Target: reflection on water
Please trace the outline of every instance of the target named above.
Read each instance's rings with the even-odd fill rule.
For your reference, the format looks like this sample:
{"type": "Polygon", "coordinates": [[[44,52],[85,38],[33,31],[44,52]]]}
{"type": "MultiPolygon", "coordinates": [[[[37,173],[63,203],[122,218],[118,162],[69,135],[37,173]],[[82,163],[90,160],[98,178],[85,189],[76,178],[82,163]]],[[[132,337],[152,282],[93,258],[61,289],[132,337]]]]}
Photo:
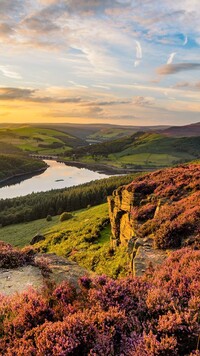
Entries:
{"type": "Polygon", "coordinates": [[[47,191],[53,189],[59,189],[72,186],[82,184],[94,180],[108,177],[109,176],[101,173],[94,172],[84,168],[80,168],[69,166],[59,162],[50,160],[44,160],[49,166],[46,171],[40,174],[14,184],[0,188],[0,199],[11,198],[19,196],[23,196],[34,192],[47,191]]]}

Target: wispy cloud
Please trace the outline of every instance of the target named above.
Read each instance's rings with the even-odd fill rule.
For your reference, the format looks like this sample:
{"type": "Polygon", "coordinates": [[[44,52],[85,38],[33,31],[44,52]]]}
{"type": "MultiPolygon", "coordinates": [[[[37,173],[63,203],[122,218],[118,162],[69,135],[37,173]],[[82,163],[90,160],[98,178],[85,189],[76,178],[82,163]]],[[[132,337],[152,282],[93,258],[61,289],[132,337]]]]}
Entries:
{"type": "Polygon", "coordinates": [[[188,82],[184,81],[185,82],[180,82],[174,85],[174,88],[183,89],[196,90],[200,90],[200,81],[195,83],[188,82]]]}
{"type": "Polygon", "coordinates": [[[140,43],[137,39],[135,42],[136,42],[136,59],[134,63],[135,68],[136,67],[139,66],[140,63],[142,59],[142,48],[140,43]]]}
{"type": "Polygon", "coordinates": [[[185,35],[184,42],[183,41],[183,46],[184,46],[188,43],[188,39],[187,35],[185,35]]]}
{"type": "Polygon", "coordinates": [[[200,63],[178,63],[176,64],[167,64],[158,68],[157,69],[157,74],[161,75],[165,75],[174,74],[184,71],[188,71],[199,70],[200,68],[200,63]]]}
{"type": "Polygon", "coordinates": [[[12,67],[7,65],[8,66],[0,66],[0,72],[6,77],[13,79],[22,79],[22,77],[18,72],[14,71],[12,67]]]}
{"type": "Polygon", "coordinates": [[[172,52],[174,53],[171,53],[167,61],[167,64],[172,64],[174,58],[176,54],[176,52],[172,52]]]}
{"type": "Polygon", "coordinates": [[[44,96],[46,95],[40,96],[36,94],[40,91],[36,89],[16,88],[10,88],[6,87],[8,88],[0,88],[0,100],[19,100],[37,103],[66,103],[80,103],[82,98],[78,97],[68,97],[44,96]]]}

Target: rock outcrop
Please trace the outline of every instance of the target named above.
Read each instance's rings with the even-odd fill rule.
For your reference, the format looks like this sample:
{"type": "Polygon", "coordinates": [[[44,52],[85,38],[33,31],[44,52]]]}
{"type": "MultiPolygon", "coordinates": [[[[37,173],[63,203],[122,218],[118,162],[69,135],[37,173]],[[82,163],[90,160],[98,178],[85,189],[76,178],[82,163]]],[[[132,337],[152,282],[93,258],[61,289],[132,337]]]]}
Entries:
{"type": "Polygon", "coordinates": [[[141,275],[149,265],[156,265],[162,263],[167,255],[167,250],[195,243],[196,248],[199,244],[199,232],[200,228],[199,224],[200,212],[200,164],[191,164],[168,169],[157,171],[136,179],[129,185],[120,187],[113,192],[112,196],[108,197],[110,221],[111,221],[112,239],[112,243],[114,247],[121,245],[127,245],[127,252],[130,257],[130,266],[133,274],[137,275],[141,275]]]}
{"type": "Polygon", "coordinates": [[[12,268],[0,268],[0,294],[9,295],[16,293],[20,293],[30,288],[38,289],[42,288],[45,284],[50,282],[57,285],[63,282],[63,281],[67,281],[76,288],[78,288],[78,282],[79,278],[90,273],[87,270],[81,267],[76,263],[65,258],[57,256],[56,254],[36,254],[34,257],[33,264],[27,264],[20,266],[12,268]]]}

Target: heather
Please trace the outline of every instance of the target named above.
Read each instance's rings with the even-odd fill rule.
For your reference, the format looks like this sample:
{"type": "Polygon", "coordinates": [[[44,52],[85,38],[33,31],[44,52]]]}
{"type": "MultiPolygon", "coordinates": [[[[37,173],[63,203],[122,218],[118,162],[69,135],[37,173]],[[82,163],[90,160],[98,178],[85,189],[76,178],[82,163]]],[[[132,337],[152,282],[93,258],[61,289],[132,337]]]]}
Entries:
{"type": "Polygon", "coordinates": [[[23,250],[19,250],[14,248],[9,244],[2,241],[0,241],[0,268],[14,268],[21,267],[25,265],[32,264],[34,263],[34,253],[32,249],[26,248],[23,250]]]}
{"type": "Polygon", "coordinates": [[[140,237],[144,237],[150,235],[154,238],[155,247],[163,249],[173,248],[177,248],[188,245],[192,243],[197,244],[199,233],[199,225],[200,211],[199,207],[200,197],[200,188],[199,177],[200,173],[199,164],[190,164],[151,173],[140,178],[137,178],[125,188],[134,195],[134,200],[131,213],[134,221],[136,231],[140,237]]]}
{"type": "Polygon", "coordinates": [[[9,297],[1,296],[0,307],[0,355],[59,355],[125,355],[129,356],[178,355],[198,355],[198,344],[199,322],[198,315],[200,299],[199,300],[200,252],[189,248],[185,248],[172,253],[162,266],[155,270],[150,266],[143,277],[114,280],[106,276],[99,276],[94,278],[84,277],[80,278],[80,288],[76,289],[65,282],[58,286],[49,285],[38,291],[30,290],[22,294],[9,297]]]}

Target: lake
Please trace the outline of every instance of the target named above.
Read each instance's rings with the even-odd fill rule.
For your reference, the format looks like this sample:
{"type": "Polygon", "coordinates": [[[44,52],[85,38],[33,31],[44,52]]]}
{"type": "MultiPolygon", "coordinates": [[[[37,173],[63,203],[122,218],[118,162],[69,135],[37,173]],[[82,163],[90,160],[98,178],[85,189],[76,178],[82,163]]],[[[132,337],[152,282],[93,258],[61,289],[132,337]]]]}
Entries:
{"type": "Polygon", "coordinates": [[[66,165],[63,163],[51,160],[45,160],[49,167],[42,173],[31,177],[14,184],[10,184],[0,188],[0,199],[13,198],[18,196],[22,196],[36,192],[47,191],[53,189],[59,189],[74,186],[85,183],[95,180],[105,178],[107,178],[111,175],[100,173],[83,168],[79,168],[71,166],[66,165]]]}

